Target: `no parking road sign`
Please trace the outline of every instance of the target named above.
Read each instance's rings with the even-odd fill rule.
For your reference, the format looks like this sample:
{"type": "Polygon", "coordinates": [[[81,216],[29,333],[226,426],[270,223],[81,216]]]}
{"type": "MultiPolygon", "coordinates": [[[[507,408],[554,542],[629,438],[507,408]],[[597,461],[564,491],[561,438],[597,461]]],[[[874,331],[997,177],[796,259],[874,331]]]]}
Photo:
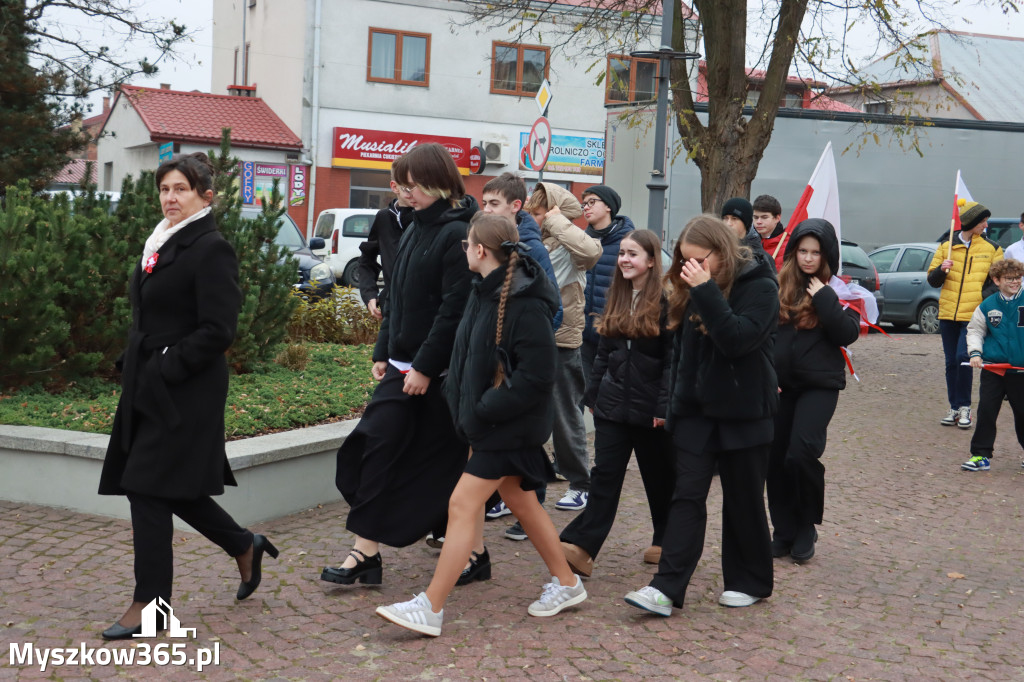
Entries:
{"type": "Polygon", "coordinates": [[[531,129],[527,144],[522,153],[524,164],[534,170],[542,171],[547,162],[551,149],[552,139],[550,123],[545,117],[541,116],[536,120],[531,129]]]}

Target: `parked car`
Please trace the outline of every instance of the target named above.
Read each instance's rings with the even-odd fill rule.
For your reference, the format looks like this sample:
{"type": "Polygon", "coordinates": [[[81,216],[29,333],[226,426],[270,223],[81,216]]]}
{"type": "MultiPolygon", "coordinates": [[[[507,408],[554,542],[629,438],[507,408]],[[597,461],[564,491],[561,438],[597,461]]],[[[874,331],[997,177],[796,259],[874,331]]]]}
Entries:
{"type": "MultiPolygon", "coordinates": [[[[307,243],[301,231],[293,219],[286,213],[279,218],[279,227],[274,243],[290,250],[298,265],[297,278],[293,286],[304,299],[319,299],[330,295],[336,283],[334,275],[329,266],[320,258],[314,254],[313,249],[324,249],[324,239],[314,238],[307,243]]],[[[261,211],[257,208],[243,208],[241,214],[244,219],[253,220],[261,211]]]]}
{"type": "Polygon", "coordinates": [[[885,305],[880,320],[891,324],[898,329],[903,329],[917,323],[922,333],[938,334],[938,305],[940,290],[927,283],[927,269],[939,244],[926,242],[887,245],[875,250],[869,256],[877,269],[881,282],[881,290],[885,305]]]}
{"type": "MultiPolygon", "coordinates": [[[[1005,249],[1014,242],[1020,240],[1024,234],[1020,228],[1020,218],[989,218],[985,236],[1005,249]]],[[[949,236],[949,231],[947,227],[938,237],[936,241],[940,243],[946,240],[949,236]]]]}
{"type": "Polygon", "coordinates": [[[377,210],[356,208],[337,208],[323,210],[318,217],[314,229],[313,238],[322,238],[326,244],[320,249],[314,249],[314,254],[323,258],[330,267],[338,281],[347,286],[358,286],[358,259],[360,255],[359,247],[368,235],[377,210]]]}

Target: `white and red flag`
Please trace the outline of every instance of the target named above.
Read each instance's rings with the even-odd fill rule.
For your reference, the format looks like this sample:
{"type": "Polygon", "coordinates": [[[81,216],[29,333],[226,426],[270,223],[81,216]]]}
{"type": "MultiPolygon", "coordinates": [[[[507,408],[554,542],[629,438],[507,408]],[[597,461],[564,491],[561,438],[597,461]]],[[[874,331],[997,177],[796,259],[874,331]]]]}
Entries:
{"type": "Polygon", "coordinates": [[[802,221],[809,218],[819,218],[827,220],[834,226],[837,237],[841,242],[839,196],[837,176],[831,142],[828,142],[786,226],[786,236],[780,240],[773,257],[776,261],[777,267],[781,267],[782,255],[785,249],[785,244],[793,229],[802,221]]]}
{"type": "Polygon", "coordinates": [[[960,206],[964,203],[974,201],[962,178],[960,170],[958,168],[956,179],[953,207],[950,232],[947,250],[947,259],[952,259],[951,255],[953,242],[953,234],[961,229],[960,214],[960,206]]]}

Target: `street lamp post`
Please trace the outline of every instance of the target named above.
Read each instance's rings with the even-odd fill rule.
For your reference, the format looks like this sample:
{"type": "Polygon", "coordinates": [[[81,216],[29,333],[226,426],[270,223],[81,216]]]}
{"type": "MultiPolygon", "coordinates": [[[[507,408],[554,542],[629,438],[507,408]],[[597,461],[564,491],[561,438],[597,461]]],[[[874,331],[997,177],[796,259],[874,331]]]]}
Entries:
{"type": "Polygon", "coordinates": [[[670,2],[663,2],[662,19],[661,48],[655,51],[637,51],[629,53],[632,58],[659,59],[657,105],[656,110],[654,163],[650,181],[645,185],[649,190],[648,228],[656,233],[660,239],[664,237],[664,215],[666,191],[669,185],[666,170],[666,139],[668,96],[671,62],[676,59],[683,60],[700,58],[700,53],[675,51],[671,49],[673,28],[673,12],[670,2]]]}

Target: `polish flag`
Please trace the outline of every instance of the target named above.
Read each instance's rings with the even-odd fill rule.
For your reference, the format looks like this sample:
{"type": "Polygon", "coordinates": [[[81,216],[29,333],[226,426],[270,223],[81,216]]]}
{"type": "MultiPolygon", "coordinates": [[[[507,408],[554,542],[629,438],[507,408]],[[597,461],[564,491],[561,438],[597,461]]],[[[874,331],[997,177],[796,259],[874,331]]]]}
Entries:
{"type": "Polygon", "coordinates": [[[973,202],[973,199],[962,178],[960,170],[958,168],[956,179],[956,183],[954,193],[954,202],[951,221],[950,235],[948,243],[948,251],[947,258],[951,259],[952,239],[955,232],[961,230],[960,215],[959,208],[962,202],[973,202]]]}
{"type": "Polygon", "coordinates": [[[835,228],[837,239],[841,240],[839,197],[837,177],[831,143],[828,142],[813,172],[807,185],[786,225],[786,236],[780,241],[773,256],[780,269],[787,238],[798,224],[807,218],[820,218],[829,221],[835,228]]]}

